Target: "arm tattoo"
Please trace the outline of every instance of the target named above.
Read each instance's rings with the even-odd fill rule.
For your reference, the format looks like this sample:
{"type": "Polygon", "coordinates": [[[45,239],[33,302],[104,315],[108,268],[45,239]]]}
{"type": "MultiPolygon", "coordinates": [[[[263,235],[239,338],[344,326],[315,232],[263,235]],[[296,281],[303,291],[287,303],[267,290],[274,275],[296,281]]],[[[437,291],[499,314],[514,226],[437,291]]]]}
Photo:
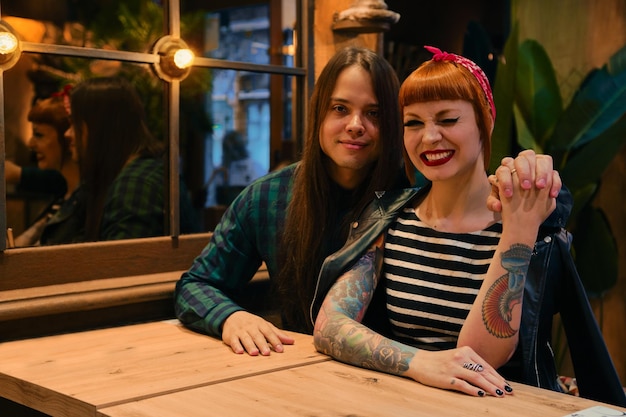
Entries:
{"type": "Polygon", "coordinates": [[[515,335],[519,330],[511,328],[512,313],[514,306],[521,304],[526,276],[532,252],[532,250],[529,246],[521,244],[513,244],[509,249],[501,254],[501,265],[508,272],[498,278],[488,290],[485,296],[482,307],[482,315],[484,324],[489,333],[498,338],[509,338],[515,335]]]}
{"type": "Polygon", "coordinates": [[[381,237],[355,265],[335,283],[329,292],[316,320],[322,320],[319,332],[314,335],[318,350],[344,362],[370,369],[400,375],[407,371],[415,350],[403,345],[385,338],[379,335],[360,323],[373,296],[374,291],[379,280],[380,264],[383,254],[381,237]]]}

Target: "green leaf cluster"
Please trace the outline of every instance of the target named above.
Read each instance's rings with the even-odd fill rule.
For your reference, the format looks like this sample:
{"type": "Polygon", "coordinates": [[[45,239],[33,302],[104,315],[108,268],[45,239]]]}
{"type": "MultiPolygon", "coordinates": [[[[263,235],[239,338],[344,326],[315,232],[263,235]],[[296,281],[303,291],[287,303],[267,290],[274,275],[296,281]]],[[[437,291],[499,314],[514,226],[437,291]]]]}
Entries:
{"type": "Polygon", "coordinates": [[[581,83],[568,105],[564,105],[553,66],[545,50],[536,40],[528,39],[520,43],[517,26],[513,27],[498,65],[494,88],[494,99],[498,113],[492,140],[491,173],[498,166],[502,157],[514,154],[516,149],[521,148],[551,155],[565,185],[573,195],[575,205],[567,227],[574,234],[573,251],[577,267],[589,296],[600,296],[617,282],[618,263],[616,242],[604,212],[593,204],[603,173],[626,141],[626,45],[613,55],[605,65],[590,72],[581,83]]]}

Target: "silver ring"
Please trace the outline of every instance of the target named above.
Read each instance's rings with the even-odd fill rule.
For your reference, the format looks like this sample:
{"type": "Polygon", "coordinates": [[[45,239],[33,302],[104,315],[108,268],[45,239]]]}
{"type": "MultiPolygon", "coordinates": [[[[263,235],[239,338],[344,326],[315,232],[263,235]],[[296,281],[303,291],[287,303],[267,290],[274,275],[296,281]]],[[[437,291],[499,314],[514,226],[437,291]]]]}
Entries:
{"type": "Polygon", "coordinates": [[[473,371],[478,372],[482,372],[483,370],[483,366],[479,364],[469,363],[467,363],[467,362],[463,364],[463,368],[473,371]]]}

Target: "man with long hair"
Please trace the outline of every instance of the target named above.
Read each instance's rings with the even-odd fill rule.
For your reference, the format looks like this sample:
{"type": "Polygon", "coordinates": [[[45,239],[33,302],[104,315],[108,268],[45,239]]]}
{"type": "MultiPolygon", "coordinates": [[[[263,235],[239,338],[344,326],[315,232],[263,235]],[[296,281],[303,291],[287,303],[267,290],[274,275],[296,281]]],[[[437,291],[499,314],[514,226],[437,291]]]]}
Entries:
{"type": "MultiPolygon", "coordinates": [[[[293,344],[293,339],[265,319],[244,310],[234,299],[252,278],[262,263],[266,264],[273,290],[272,304],[281,314],[281,328],[312,334],[311,305],[316,288],[319,270],[326,257],[341,248],[347,237],[351,221],[381,191],[408,186],[402,163],[403,131],[398,102],[399,82],[394,70],[384,58],[365,48],[348,47],[337,52],[329,61],[318,78],[312,94],[303,154],[301,161],[265,176],[248,186],[231,204],[216,227],[208,244],[177,283],[175,291],[175,313],[183,324],[197,331],[221,338],[236,353],[269,355],[271,351],[283,352],[283,344],[293,344]]],[[[377,312],[384,311],[384,305],[373,302],[364,321],[375,329],[385,323],[377,312]]],[[[536,166],[528,164],[528,172],[519,173],[529,179],[536,166]]],[[[537,175],[549,175],[546,169],[537,175]]]]}
{"type": "Polygon", "coordinates": [[[311,333],[312,326],[308,313],[317,274],[324,259],[342,246],[347,236],[350,220],[375,196],[374,192],[409,185],[402,172],[402,128],[397,100],[399,82],[393,69],[385,59],[368,49],[351,47],[339,51],[328,63],[319,76],[311,98],[307,132],[301,161],[263,177],[246,188],[229,207],[216,227],[209,243],[177,284],[175,295],[176,314],[182,323],[198,331],[222,338],[236,353],[269,354],[271,348],[281,352],[283,343],[292,343],[287,335],[262,318],[247,312],[231,299],[254,276],[262,262],[266,264],[274,291],[276,308],[281,310],[282,328],[311,333]]]}

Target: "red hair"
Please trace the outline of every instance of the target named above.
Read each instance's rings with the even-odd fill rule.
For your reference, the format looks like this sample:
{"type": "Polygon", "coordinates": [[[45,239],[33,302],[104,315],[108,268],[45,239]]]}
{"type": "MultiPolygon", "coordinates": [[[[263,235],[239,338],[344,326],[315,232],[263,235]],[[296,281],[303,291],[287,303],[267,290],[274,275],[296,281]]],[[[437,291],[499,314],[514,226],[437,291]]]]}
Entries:
{"type": "MultiPolygon", "coordinates": [[[[414,103],[441,100],[462,100],[470,102],[473,107],[482,143],[485,168],[489,166],[491,147],[491,136],[494,122],[492,116],[492,109],[482,88],[474,75],[462,65],[451,61],[438,61],[430,60],[425,62],[408,76],[400,87],[399,98],[400,112],[404,114],[404,107],[414,103]]],[[[416,170],[404,149],[405,168],[408,177],[412,182],[416,170]]]]}

